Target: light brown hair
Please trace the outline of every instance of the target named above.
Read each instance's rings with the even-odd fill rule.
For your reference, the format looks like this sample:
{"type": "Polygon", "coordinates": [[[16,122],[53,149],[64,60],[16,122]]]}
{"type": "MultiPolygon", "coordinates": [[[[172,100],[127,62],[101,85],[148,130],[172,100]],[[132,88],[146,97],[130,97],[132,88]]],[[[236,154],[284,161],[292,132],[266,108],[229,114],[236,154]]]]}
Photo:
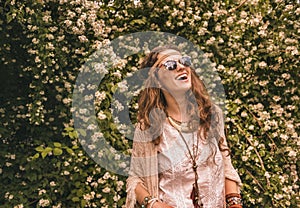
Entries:
{"type": "MultiPolygon", "coordinates": [[[[145,83],[145,89],[141,91],[138,104],[139,105],[139,109],[137,117],[142,129],[146,129],[151,127],[151,131],[152,139],[155,144],[159,144],[162,132],[162,125],[165,120],[167,103],[166,101],[158,79],[156,73],[156,67],[158,60],[158,55],[163,51],[172,49],[180,53],[180,50],[176,46],[168,45],[167,46],[157,47],[152,50],[144,59],[141,64],[141,69],[149,68],[148,78],[145,83]]],[[[186,94],[186,98],[189,100],[188,111],[195,119],[199,120],[200,124],[198,131],[198,137],[205,140],[213,137],[218,138],[220,150],[221,149],[220,145],[223,140],[219,134],[218,135],[217,125],[220,119],[215,112],[215,106],[212,102],[203,82],[198,76],[194,69],[191,66],[191,89],[186,94]],[[203,134],[203,137],[199,136],[203,134]]]]}

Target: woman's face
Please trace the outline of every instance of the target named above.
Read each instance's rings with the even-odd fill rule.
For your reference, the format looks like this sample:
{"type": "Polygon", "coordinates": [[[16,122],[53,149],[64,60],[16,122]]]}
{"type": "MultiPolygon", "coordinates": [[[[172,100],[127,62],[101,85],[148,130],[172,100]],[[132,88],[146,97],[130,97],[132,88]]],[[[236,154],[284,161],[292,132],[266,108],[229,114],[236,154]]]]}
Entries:
{"type": "Polygon", "coordinates": [[[158,55],[158,60],[162,57],[167,55],[167,57],[162,59],[160,63],[158,65],[159,69],[157,72],[158,78],[161,85],[163,89],[172,94],[180,94],[184,93],[190,89],[191,87],[191,70],[189,66],[185,66],[178,61],[182,58],[182,56],[178,51],[170,49],[162,52],[158,55]],[[176,61],[177,66],[174,70],[170,70],[164,65],[168,65],[170,60],[172,61],[176,61]]]}

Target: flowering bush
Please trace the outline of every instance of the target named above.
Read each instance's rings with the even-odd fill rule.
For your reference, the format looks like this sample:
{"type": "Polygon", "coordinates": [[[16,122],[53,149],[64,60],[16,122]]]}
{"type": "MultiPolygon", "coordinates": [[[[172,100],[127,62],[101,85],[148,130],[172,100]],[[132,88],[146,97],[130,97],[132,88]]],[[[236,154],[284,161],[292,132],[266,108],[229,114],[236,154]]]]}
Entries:
{"type": "MultiPolygon", "coordinates": [[[[115,62],[105,67],[98,65],[94,67],[100,70],[106,70],[100,86],[88,85],[83,88],[96,94],[86,94],[85,101],[93,101],[95,105],[96,124],[85,127],[92,129],[99,125],[102,133],[90,135],[86,129],[75,129],[72,113],[79,112],[78,117],[84,121],[90,121],[85,116],[87,109],[75,109],[72,105],[76,78],[82,70],[82,66],[95,51],[121,35],[142,31],[162,31],[182,36],[200,47],[214,64],[220,75],[226,92],[226,128],[229,142],[233,155],[233,162],[243,181],[242,191],[245,207],[295,207],[299,201],[299,89],[297,85],[299,81],[299,26],[300,6],[299,1],[273,0],[231,1],[207,0],[199,2],[187,0],[181,1],[117,1],[43,0],[9,1],[0,2],[1,24],[0,52],[1,56],[1,69],[5,74],[1,79],[1,150],[0,175],[2,186],[0,193],[0,204],[6,207],[123,207],[125,199],[125,177],[97,164],[85,150],[80,138],[89,135],[91,140],[98,142],[100,137],[105,137],[107,143],[114,148],[106,151],[108,159],[121,160],[114,150],[128,156],[130,152],[130,142],[116,125],[112,112],[112,105],[119,109],[127,107],[112,99],[117,89],[126,88],[122,80],[137,69],[141,54],[132,55],[125,60],[120,58],[115,54],[115,62]]],[[[134,98],[130,110],[133,121],[136,104],[134,98]]],[[[128,162],[118,166],[126,169],[128,162]]],[[[86,147],[92,150],[95,147],[91,145],[86,147]]]]}

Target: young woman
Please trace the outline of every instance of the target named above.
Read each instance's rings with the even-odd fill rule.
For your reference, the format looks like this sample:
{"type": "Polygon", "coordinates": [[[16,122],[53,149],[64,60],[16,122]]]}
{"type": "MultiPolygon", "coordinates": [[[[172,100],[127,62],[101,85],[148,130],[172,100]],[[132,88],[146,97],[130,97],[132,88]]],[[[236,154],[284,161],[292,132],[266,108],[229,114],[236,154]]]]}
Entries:
{"type": "Polygon", "coordinates": [[[236,171],[232,166],[229,151],[224,133],[224,123],[221,109],[212,103],[203,83],[192,68],[190,58],[182,55],[176,47],[166,46],[153,49],[146,57],[142,63],[141,68],[149,70],[144,90],[141,92],[139,102],[138,123],[134,136],[130,174],[127,180],[127,193],[126,208],[136,207],[155,208],[189,208],[194,207],[219,208],[226,207],[234,208],[242,207],[240,192],[241,181],[236,171]]]}

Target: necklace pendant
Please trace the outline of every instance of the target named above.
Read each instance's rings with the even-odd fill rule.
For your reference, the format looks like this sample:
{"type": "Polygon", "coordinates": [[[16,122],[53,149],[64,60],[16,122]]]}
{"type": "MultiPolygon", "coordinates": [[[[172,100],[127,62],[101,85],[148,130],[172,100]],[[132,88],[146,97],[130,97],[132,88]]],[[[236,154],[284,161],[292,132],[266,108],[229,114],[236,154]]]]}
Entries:
{"type": "Polygon", "coordinates": [[[194,208],[202,208],[203,206],[203,205],[200,198],[199,193],[199,191],[196,185],[194,184],[193,183],[193,187],[190,197],[191,198],[193,202],[194,208]]]}

